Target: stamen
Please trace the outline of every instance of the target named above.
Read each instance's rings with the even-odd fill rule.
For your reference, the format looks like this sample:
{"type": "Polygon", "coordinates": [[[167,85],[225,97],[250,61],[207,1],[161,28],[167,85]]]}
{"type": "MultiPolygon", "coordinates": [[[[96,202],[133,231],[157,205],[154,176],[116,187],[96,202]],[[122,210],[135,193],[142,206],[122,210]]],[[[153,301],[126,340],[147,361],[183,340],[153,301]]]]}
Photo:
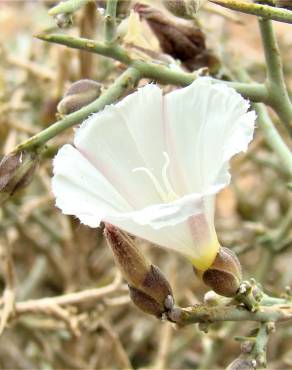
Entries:
{"type": "Polygon", "coordinates": [[[132,170],[132,172],[135,172],[140,171],[144,172],[148,175],[157,191],[160,196],[164,202],[167,202],[167,196],[156,178],[153,174],[148,168],[144,167],[139,167],[132,170]]]}
{"type": "Polygon", "coordinates": [[[165,158],[165,163],[162,169],[162,177],[163,183],[165,187],[165,191],[162,187],[157,179],[154,175],[148,168],[144,167],[139,167],[132,170],[132,172],[135,172],[140,171],[144,172],[148,175],[159,195],[163,201],[163,202],[167,203],[179,198],[178,196],[173,189],[169,181],[167,174],[167,170],[169,166],[170,162],[169,156],[166,152],[162,152],[165,158]]]}
{"type": "Polygon", "coordinates": [[[168,168],[170,163],[170,159],[168,154],[166,153],[168,152],[163,152],[164,158],[165,156],[166,161],[163,167],[162,172],[162,177],[166,188],[168,193],[168,198],[171,199],[177,199],[178,197],[178,196],[173,189],[172,186],[169,181],[167,174],[167,170],[168,168]]]}

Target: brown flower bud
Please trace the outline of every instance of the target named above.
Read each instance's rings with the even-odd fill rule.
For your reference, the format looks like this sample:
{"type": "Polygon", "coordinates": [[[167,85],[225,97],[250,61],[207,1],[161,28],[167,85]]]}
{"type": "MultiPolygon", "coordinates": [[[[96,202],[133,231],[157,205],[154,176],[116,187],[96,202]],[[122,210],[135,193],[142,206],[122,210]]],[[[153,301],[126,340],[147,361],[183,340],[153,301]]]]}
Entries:
{"type": "Polygon", "coordinates": [[[29,184],[33,177],[34,172],[37,164],[37,155],[32,153],[20,152],[14,152],[16,153],[11,153],[3,157],[0,163],[0,185],[1,201],[6,199],[17,191],[24,188],[29,184]]]}
{"type": "Polygon", "coordinates": [[[237,292],[239,288],[240,283],[242,279],[242,273],[240,264],[238,259],[234,253],[228,248],[220,247],[220,248],[212,265],[205,271],[201,275],[203,281],[207,285],[218,294],[224,296],[229,297],[233,297],[237,292]]]}
{"type": "Polygon", "coordinates": [[[160,11],[145,4],[136,4],[134,8],[142,18],[146,20],[148,24],[156,36],[163,52],[181,61],[186,68],[191,71],[207,66],[211,73],[215,73],[220,68],[218,58],[206,49],[205,36],[198,26],[193,23],[184,22],[170,18],[160,11]]]}
{"type": "Polygon", "coordinates": [[[105,224],[105,236],[109,245],[113,251],[114,259],[123,276],[128,283],[131,297],[134,303],[143,311],[159,317],[169,308],[166,303],[168,296],[172,296],[172,292],[171,287],[159,268],[147,261],[135,244],[135,242],[125,233],[109,224],[105,224]]]}
{"type": "Polygon", "coordinates": [[[63,98],[59,103],[57,107],[58,112],[63,115],[69,114],[78,110],[87,105],[99,97],[101,93],[101,84],[95,81],[87,79],[83,79],[73,83],[65,94],[63,98]]]}
{"type": "Polygon", "coordinates": [[[195,15],[198,11],[204,4],[207,0],[163,0],[162,2],[166,9],[176,16],[179,17],[186,19],[193,19],[195,15]]]}

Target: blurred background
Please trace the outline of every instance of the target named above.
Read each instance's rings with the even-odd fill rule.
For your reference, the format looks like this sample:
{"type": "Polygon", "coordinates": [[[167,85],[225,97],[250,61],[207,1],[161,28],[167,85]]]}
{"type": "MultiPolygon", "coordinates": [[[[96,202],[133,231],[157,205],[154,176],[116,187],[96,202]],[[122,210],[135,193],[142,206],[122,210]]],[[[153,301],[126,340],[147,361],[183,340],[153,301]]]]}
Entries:
{"type": "MultiPolygon", "coordinates": [[[[104,241],[102,229],[90,229],[72,217],[64,216],[54,205],[54,199],[51,191],[52,159],[60,146],[72,140],[74,129],[70,129],[49,142],[46,157],[38,166],[31,184],[8,201],[0,210],[0,288],[4,294],[8,281],[17,301],[24,302],[22,314],[12,317],[0,338],[0,366],[4,369],[120,369],[124,368],[187,369],[211,369],[224,368],[240,353],[239,344],[234,339],[234,335],[247,335],[256,324],[243,322],[211,325],[207,335],[194,325],[179,329],[167,322],[162,322],[138,310],[130,301],[127,289],[114,264],[111,252],[104,241]],[[33,300],[83,291],[88,292],[88,297],[78,296],[60,309],[34,310],[33,300]]],[[[125,68],[121,63],[85,52],[47,43],[33,37],[43,31],[59,31],[54,19],[48,15],[48,9],[57,3],[53,1],[6,1],[0,0],[0,155],[6,155],[19,143],[56,121],[57,105],[70,85],[77,80],[88,78],[100,82],[105,90],[125,68]]],[[[222,245],[233,249],[238,255],[242,264],[245,278],[253,277],[262,283],[268,293],[280,295],[291,282],[291,226],[283,231],[283,222],[291,220],[291,194],[287,187],[288,178],[278,158],[267,145],[259,128],[247,154],[236,156],[232,163],[233,184],[219,194],[216,215],[217,232],[222,245]],[[277,252],[270,251],[271,242],[276,243],[277,252]]],[[[127,20],[119,28],[122,42],[132,53],[141,57],[141,47],[148,50],[143,57],[178,63],[183,70],[190,71],[207,66],[213,75],[219,78],[232,75],[234,69],[248,72],[257,81],[262,82],[265,77],[265,65],[256,17],[235,13],[213,5],[206,6],[198,15],[198,24],[176,18],[166,11],[159,1],[141,1],[161,11],[170,23],[183,30],[185,22],[201,31],[201,57],[190,61],[177,48],[167,49],[145,19],[142,26],[142,41],[135,39],[137,48],[131,47],[127,32],[127,20]]],[[[194,274],[191,266],[179,256],[140,241],[141,249],[167,276],[173,288],[176,303],[181,306],[192,305],[202,300],[207,289],[194,274]]],[[[97,3],[91,3],[74,13],[73,25],[60,31],[70,35],[102,40],[102,11],[97,11],[97,3]]],[[[287,325],[279,325],[269,344],[269,369],[284,369],[292,366],[292,328],[287,325]]],[[[283,59],[287,85],[292,89],[292,40],[291,25],[274,22],[283,59]]],[[[271,115],[281,133],[285,136],[272,111],[271,115]]],[[[164,86],[166,92],[176,87],[164,86]]],[[[128,13],[120,17],[128,20],[128,13]]],[[[149,81],[141,80],[141,85],[149,81]]]]}

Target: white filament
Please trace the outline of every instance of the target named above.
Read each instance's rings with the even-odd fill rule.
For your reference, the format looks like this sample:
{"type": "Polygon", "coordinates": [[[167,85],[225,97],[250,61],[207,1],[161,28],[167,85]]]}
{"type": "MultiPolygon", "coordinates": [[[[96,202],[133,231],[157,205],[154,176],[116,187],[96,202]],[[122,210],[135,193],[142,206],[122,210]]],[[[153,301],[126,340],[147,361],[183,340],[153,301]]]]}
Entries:
{"type": "Polygon", "coordinates": [[[169,166],[170,162],[169,156],[166,152],[162,152],[165,158],[165,163],[162,169],[162,176],[163,184],[165,188],[165,191],[155,176],[152,172],[152,171],[145,167],[139,167],[132,170],[134,172],[141,171],[146,173],[149,177],[162,200],[166,203],[174,200],[179,198],[177,194],[174,191],[171,185],[167,175],[167,170],[169,166]]]}

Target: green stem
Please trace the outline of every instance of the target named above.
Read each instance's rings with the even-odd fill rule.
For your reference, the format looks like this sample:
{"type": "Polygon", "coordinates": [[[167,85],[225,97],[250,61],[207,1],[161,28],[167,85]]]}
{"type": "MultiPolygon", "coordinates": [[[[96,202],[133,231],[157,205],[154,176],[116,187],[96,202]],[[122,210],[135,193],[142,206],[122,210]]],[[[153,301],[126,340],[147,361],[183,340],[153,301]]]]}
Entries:
{"type": "Polygon", "coordinates": [[[46,129],[33,136],[15,148],[16,151],[25,150],[33,151],[46,143],[46,142],[65,130],[88,117],[89,114],[97,112],[104,108],[105,106],[114,102],[124,93],[126,89],[136,84],[140,77],[140,73],[134,68],[129,68],[116,80],[114,84],[103,93],[98,99],[81,109],[68,115],[60,121],[58,121],[46,129]]]}
{"type": "Polygon", "coordinates": [[[68,0],[66,1],[61,1],[60,3],[49,10],[48,14],[52,16],[62,13],[73,13],[79,9],[80,8],[84,6],[89,2],[93,0],[68,0]]]}
{"type": "MultiPolygon", "coordinates": [[[[290,205],[290,207],[287,212],[285,216],[283,218],[280,225],[276,231],[275,231],[273,239],[274,244],[280,243],[279,242],[283,239],[284,239],[291,229],[292,223],[292,205],[290,205]]],[[[275,250],[277,250],[276,247],[275,245],[275,250]]]]}
{"type": "Polygon", "coordinates": [[[292,304],[288,301],[285,305],[263,306],[262,304],[256,312],[252,312],[240,307],[232,306],[215,306],[213,307],[200,304],[190,307],[184,308],[174,307],[168,314],[169,319],[179,324],[184,325],[203,322],[204,323],[211,323],[225,321],[256,321],[260,322],[277,321],[286,321],[292,319],[292,304]]]}
{"type": "Polygon", "coordinates": [[[270,270],[275,256],[272,250],[266,246],[262,245],[262,247],[260,259],[260,263],[257,268],[255,272],[254,272],[256,280],[263,284],[268,278],[268,275],[270,270]]]}
{"type": "Polygon", "coordinates": [[[222,354],[222,349],[226,344],[226,340],[232,336],[236,329],[238,325],[236,322],[227,322],[223,323],[224,327],[219,329],[218,328],[217,337],[208,339],[212,341],[207,349],[206,349],[201,358],[199,366],[199,370],[214,369],[214,365],[222,354]]]}
{"type": "Polygon", "coordinates": [[[226,8],[244,13],[258,16],[266,19],[270,19],[286,23],[292,23],[292,12],[288,10],[280,8],[277,8],[267,5],[248,3],[249,2],[238,0],[209,0],[213,3],[222,6],[226,8]]]}
{"type": "Polygon", "coordinates": [[[117,6],[118,0],[107,0],[106,7],[106,9],[104,21],[105,21],[104,26],[104,30],[105,42],[110,44],[114,41],[116,33],[116,16],[117,6]]]}
{"type": "Polygon", "coordinates": [[[281,160],[283,168],[284,168],[286,173],[290,176],[292,176],[292,154],[289,148],[283,140],[274,125],[268,113],[266,107],[262,104],[258,103],[253,105],[258,115],[258,125],[262,130],[269,145],[277,154],[281,160]]]}
{"type": "Polygon", "coordinates": [[[261,323],[260,328],[259,326],[258,332],[256,336],[254,345],[251,354],[253,358],[254,356],[257,362],[258,362],[260,366],[262,366],[266,367],[266,352],[267,344],[269,339],[269,335],[268,324],[266,323],[261,323]]]}
{"type": "MultiPolygon", "coordinates": [[[[52,34],[48,35],[38,35],[37,37],[42,40],[65,45],[71,48],[81,49],[99,54],[119,61],[125,64],[133,67],[139,71],[143,77],[155,80],[161,83],[178,85],[182,86],[186,86],[193,82],[198,76],[194,73],[186,73],[182,71],[175,71],[166,66],[151,62],[147,62],[139,60],[134,60],[130,58],[124,49],[118,46],[109,45],[82,38],[72,37],[65,35],[52,34]]],[[[224,83],[238,91],[241,94],[247,98],[255,102],[266,102],[268,97],[265,85],[257,83],[247,83],[223,81],[215,79],[212,80],[217,83],[224,83]]]]}
{"type": "Polygon", "coordinates": [[[268,94],[266,86],[264,84],[253,82],[248,83],[233,81],[225,81],[214,79],[213,78],[214,82],[223,83],[233,88],[240,94],[254,102],[263,102],[268,104],[268,94]]]}
{"type": "Polygon", "coordinates": [[[130,64],[132,60],[127,54],[125,50],[118,46],[109,45],[84,38],[74,37],[62,34],[41,34],[36,36],[38,38],[45,41],[50,42],[56,43],[67,46],[70,48],[74,48],[76,49],[83,50],[99,54],[100,55],[114,59],[128,65],[130,64]]]}
{"type": "Polygon", "coordinates": [[[269,103],[274,109],[289,132],[292,137],[292,105],[288,93],[284,78],[282,62],[277,41],[271,20],[260,19],[259,23],[264,50],[267,68],[267,76],[266,85],[269,96],[269,103]]]}

